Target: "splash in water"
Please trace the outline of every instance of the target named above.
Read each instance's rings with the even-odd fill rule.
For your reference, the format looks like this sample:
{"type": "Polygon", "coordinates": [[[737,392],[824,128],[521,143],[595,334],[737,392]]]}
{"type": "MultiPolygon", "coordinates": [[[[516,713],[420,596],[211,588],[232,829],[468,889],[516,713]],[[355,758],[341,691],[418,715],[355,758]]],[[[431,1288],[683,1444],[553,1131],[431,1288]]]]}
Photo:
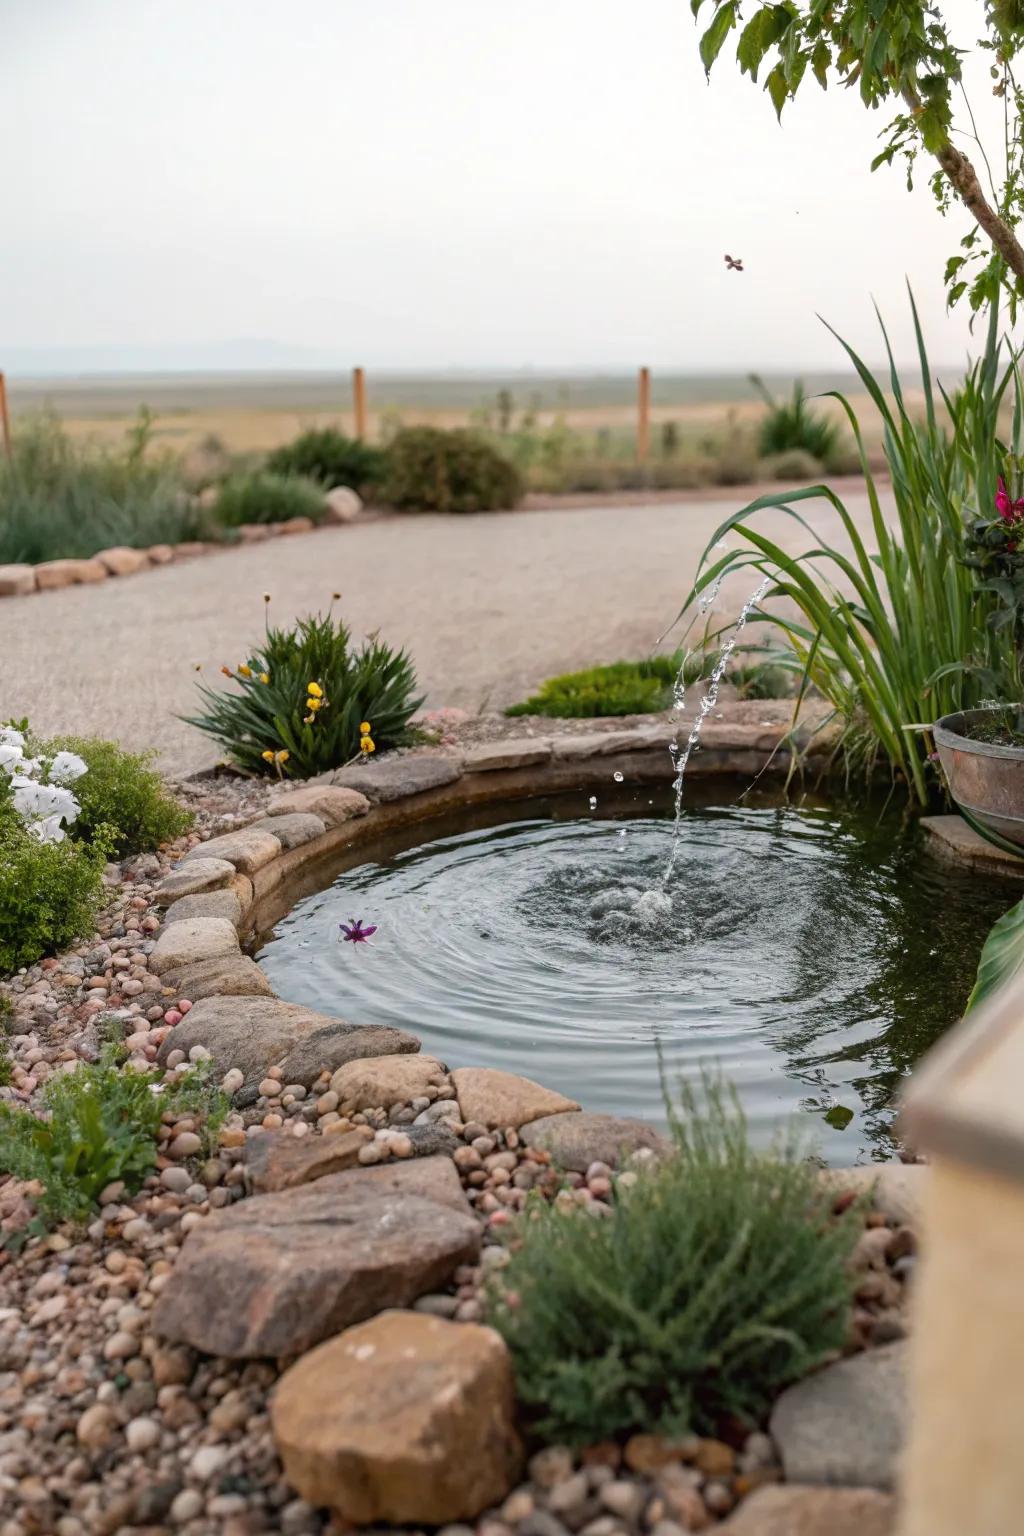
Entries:
{"type": "MultiPolygon", "coordinates": [[[[677,856],[682,815],[685,773],[692,754],[699,742],[706,718],[717,703],[724,674],[750,616],[771,585],[771,577],[765,577],[743,606],[734,626],[724,642],[704,693],[699,702],[695,719],[684,746],[680,744],[679,729],[669,749],[676,772],[673,784],[675,799],[675,817],[669,854],[662,880],[663,889],[670,880],[677,856]]],[[[683,663],[674,688],[674,713],[678,718],[684,707],[686,684],[683,663]]],[[[702,600],[701,611],[706,611],[718,590],[719,583],[712,588],[711,596],[702,600]]]]}

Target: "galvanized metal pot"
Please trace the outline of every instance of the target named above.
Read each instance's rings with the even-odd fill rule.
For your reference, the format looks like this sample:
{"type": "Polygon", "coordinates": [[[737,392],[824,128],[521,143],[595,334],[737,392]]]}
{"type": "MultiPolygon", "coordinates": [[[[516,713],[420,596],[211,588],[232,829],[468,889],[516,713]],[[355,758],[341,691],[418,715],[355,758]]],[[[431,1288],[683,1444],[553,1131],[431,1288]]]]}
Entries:
{"type": "Polygon", "coordinates": [[[971,739],[964,734],[966,728],[999,712],[1002,706],[992,709],[973,709],[944,716],[933,727],[934,740],[951,794],[956,803],[982,823],[1024,848],[1024,748],[999,745],[971,739]]]}

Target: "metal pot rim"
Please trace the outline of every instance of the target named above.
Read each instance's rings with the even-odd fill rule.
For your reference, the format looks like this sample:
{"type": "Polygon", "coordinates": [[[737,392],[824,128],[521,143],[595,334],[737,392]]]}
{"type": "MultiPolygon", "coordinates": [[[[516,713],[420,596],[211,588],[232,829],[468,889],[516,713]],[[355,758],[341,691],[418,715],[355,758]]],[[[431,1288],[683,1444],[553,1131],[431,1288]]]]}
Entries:
{"type": "Polygon", "coordinates": [[[968,752],[978,756],[1024,762],[1024,747],[1015,747],[979,741],[963,735],[963,726],[994,713],[1006,706],[997,705],[952,713],[940,718],[932,727],[936,747],[968,752]]]}

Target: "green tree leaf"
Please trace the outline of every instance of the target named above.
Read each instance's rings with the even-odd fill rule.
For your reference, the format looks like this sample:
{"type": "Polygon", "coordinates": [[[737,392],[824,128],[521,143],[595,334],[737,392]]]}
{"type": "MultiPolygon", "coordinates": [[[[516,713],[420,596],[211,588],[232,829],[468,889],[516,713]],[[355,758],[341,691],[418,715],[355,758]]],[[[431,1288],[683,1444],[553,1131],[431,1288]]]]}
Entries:
{"type": "Polygon", "coordinates": [[[729,32],[736,24],[737,8],[737,0],[725,0],[716,13],[713,20],[701,38],[699,48],[706,74],[710,74],[711,68],[720,51],[729,32]]]}
{"type": "Polygon", "coordinates": [[[966,1009],[968,1013],[992,996],[1024,967],[1024,899],[996,922],[989,934],[981,953],[975,985],[969,997],[966,1009]]]}

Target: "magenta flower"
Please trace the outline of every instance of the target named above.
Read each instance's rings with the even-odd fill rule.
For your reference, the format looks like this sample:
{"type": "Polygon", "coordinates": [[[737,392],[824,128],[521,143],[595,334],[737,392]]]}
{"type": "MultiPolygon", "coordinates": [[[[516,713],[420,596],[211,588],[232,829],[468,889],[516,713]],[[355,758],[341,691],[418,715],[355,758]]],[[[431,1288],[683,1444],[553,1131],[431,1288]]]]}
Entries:
{"type": "Polygon", "coordinates": [[[995,505],[1000,517],[1007,523],[1015,522],[1024,516],[1024,498],[1013,501],[1008,493],[1004,478],[1000,476],[997,482],[998,489],[995,498],[995,505]]]}
{"type": "Polygon", "coordinates": [[[377,930],[377,925],[365,925],[361,919],[352,919],[349,924],[343,923],[339,924],[342,932],[342,941],[356,944],[368,941],[377,930]]]}

